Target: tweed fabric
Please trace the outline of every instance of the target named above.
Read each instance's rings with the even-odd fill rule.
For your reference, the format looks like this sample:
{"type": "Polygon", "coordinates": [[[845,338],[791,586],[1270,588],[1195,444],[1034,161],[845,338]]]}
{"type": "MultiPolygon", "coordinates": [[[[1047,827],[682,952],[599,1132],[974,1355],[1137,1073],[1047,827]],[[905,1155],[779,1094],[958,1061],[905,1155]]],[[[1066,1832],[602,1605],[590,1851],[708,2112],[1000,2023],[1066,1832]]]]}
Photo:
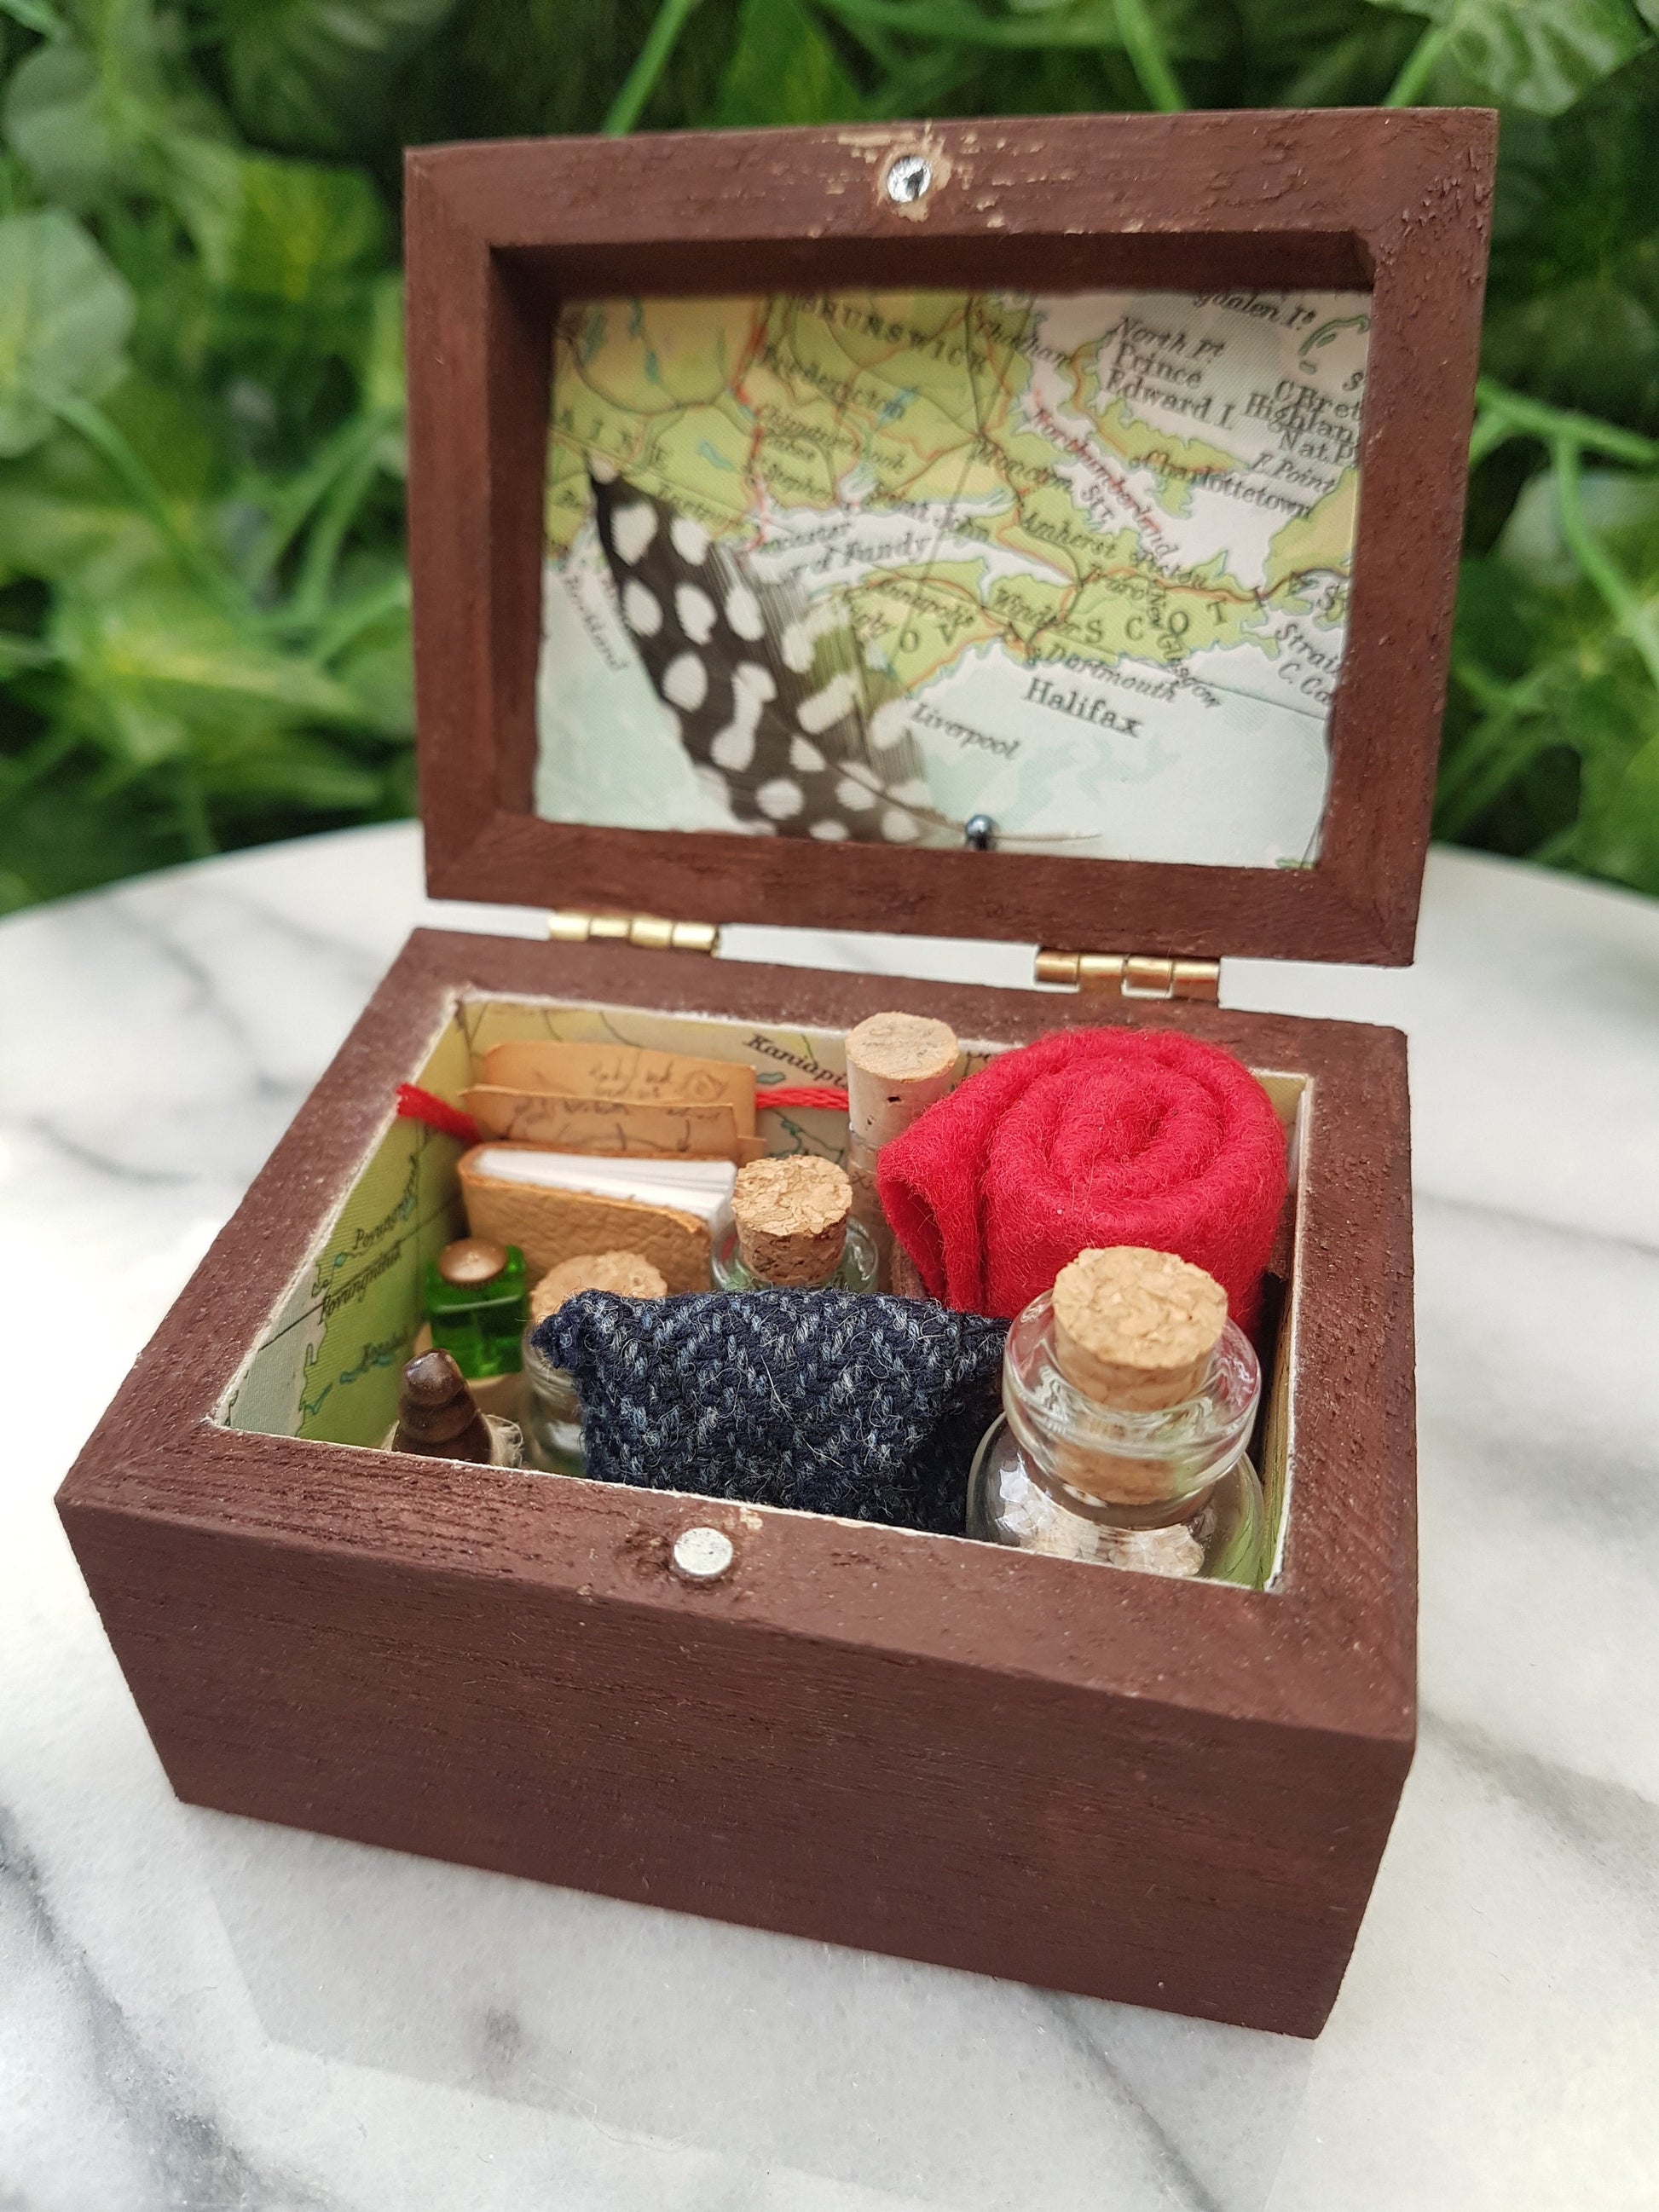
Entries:
{"type": "Polygon", "coordinates": [[[592,1479],[793,1508],[947,1534],[963,1534],[967,1474],[977,1441],[996,1413],[1005,1323],[921,1302],[837,1291],[759,1291],[676,1296],[647,1303],[595,1291],[577,1294],[534,1330],[536,1347],[573,1376],[582,1403],[586,1471],[592,1479]]]}
{"type": "Polygon", "coordinates": [[[878,1186],[884,1214],[930,1293],[954,1308],[1012,1317],[1052,1285],[1060,1271],[1085,1249],[1133,1245],[1169,1252],[1209,1272],[1227,1293],[1231,1315],[1248,1334],[1257,1322],[1261,1283],[1286,1190],[1285,1139],[1269,1098],[1254,1076],[1231,1054],[1173,1030],[1101,1027],[1057,1032],[1000,1055],[924,1113],[879,1155],[878,1186]]]}

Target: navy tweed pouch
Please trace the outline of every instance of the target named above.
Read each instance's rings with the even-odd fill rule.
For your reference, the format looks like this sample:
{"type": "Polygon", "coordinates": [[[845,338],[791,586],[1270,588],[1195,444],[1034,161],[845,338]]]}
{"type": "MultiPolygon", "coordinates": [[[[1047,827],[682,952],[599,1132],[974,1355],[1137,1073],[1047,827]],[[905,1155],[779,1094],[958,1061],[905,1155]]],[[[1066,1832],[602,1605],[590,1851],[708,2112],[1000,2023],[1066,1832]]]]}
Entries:
{"type": "Polygon", "coordinates": [[[946,1534],[963,1534],[967,1474],[978,1440],[999,1409],[998,1381],[1007,1323],[921,1301],[831,1291],[690,1294],[651,1302],[590,1291],[574,1297],[535,1329],[537,1348],[573,1376],[582,1405],[587,1474],[593,1479],[830,1514],[946,1534]]]}

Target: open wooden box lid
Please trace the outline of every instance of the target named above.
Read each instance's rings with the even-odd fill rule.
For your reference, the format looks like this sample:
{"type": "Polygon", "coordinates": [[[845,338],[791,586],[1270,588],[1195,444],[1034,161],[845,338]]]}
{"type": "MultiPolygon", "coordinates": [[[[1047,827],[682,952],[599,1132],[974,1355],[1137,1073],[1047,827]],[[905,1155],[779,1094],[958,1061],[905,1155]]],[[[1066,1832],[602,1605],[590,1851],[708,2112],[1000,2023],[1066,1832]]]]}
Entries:
{"type": "MultiPolygon", "coordinates": [[[[1412,957],[1443,705],[1481,301],[1496,119],[1484,112],[1436,110],[1142,115],[467,145],[408,156],[410,492],[422,794],[430,889],[440,896],[672,917],[986,937],[1211,961],[1227,955],[1403,963],[1412,957]],[[890,295],[971,295],[1014,370],[993,396],[1019,401],[963,452],[1028,470],[1010,486],[1023,529],[1024,491],[1073,501],[1079,521],[1011,537],[994,482],[936,517],[921,568],[1002,617],[919,689],[882,634],[909,554],[889,545],[865,565],[857,640],[900,724],[921,696],[946,755],[980,752],[983,807],[957,773],[914,805],[897,842],[847,814],[839,825],[763,819],[747,787],[747,829],[668,826],[715,803],[708,715],[667,716],[662,643],[622,623],[624,495],[647,531],[664,484],[654,429],[646,466],[580,472],[591,576],[604,578],[604,653],[684,746],[668,775],[640,779],[630,808],[546,819],[546,720],[575,715],[580,759],[606,763],[634,724],[563,667],[543,596],[550,469],[569,491],[573,416],[550,437],[556,347],[578,363],[633,344],[622,367],[658,380],[652,318],[688,300],[704,303],[693,332],[716,349],[731,337],[721,308],[805,315],[808,337],[898,314],[890,295]],[[997,664],[1014,722],[962,707],[951,682],[997,664]],[[1223,645],[1194,652],[1172,617],[1208,606],[1223,645]],[[1102,561],[1064,576],[1071,544],[1093,526],[1102,561]],[[1087,635],[1084,586],[1097,586],[1106,647],[1087,635]],[[1112,432],[1097,447],[1075,410],[1086,398],[1112,432]],[[994,817],[994,849],[972,849],[967,817],[994,817]],[[1092,384],[1042,381],[1093,353],[1092,384]],[[1147,827],[1146,789],[1164,777],[1164,823],[1147,827]]],[[[791,692],[768,618],[783,714],[827,696],[821,663],[791,692]]],[[[876,468],[848,495],[890,520],[894,484],[876,468]]],[[[900,434],[920,382],[902,356],[889,380],[900,434]]],[[[805,571],[774,569],[787,610],[818,605],[805,571]]],[[[740,544],[720,571],[723,623],[732,584],[757,579],[740,544]]],[[[775,522],[778,486],[756,464],[744,491],[775,522]]],[[[825,390],[840,422],[859,408],[857,349],[845,386],[825,390]]],[[[616,421],[617,377],[577,429],[616,421]]],[[[823,758],[842,738],[801,713],[823,758]]],[[[810,377],[802,340],[786,368],[810,377]]]]}

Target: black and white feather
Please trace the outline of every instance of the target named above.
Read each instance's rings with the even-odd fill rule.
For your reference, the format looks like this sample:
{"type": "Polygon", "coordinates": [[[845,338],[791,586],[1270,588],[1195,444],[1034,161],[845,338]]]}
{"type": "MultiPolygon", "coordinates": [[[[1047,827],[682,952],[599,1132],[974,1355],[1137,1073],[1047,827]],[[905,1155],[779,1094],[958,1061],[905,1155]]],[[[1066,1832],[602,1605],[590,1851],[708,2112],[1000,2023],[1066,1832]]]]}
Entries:
{"type": "Polygon", "coordinates": [[[597,525],[628,632],[695,768],[726,800],[737,820],[757,831],[836,841],[915,842],[945,826],[933,808],[901,695],[872,705],[872,682],[845,610],[826,602],[814,607],[797,582],[762,580],[741,555],[711,538],[697,521],[619,477],[607,480],[592,470],[597,525]]]}

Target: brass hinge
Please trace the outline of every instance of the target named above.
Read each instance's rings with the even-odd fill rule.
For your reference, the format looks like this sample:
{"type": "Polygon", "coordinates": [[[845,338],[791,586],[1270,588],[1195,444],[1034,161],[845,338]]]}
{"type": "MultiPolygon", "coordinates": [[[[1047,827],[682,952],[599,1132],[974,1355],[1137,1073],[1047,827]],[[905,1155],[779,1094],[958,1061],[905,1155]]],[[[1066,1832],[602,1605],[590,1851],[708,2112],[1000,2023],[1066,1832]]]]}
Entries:
{"type": "Polygon", "coordinates": [[[549,938],[560,943],[617,942],[652,950],[677,950],[713,954],[719,949],[719,925],[692,921],[676,921],[651,915],[595,914],[562,908],[549,915],[549,938]]]}
{"type": "Polygon", "coordinates": [[[1044,947],[1036,952],[1034,980],[1039,983],[1060,985],[1116,1000],[1139,1001],[1194,1000],[1212,1003],[1218,1002],[1220,960],[1066,951],[1044,947]]]}

